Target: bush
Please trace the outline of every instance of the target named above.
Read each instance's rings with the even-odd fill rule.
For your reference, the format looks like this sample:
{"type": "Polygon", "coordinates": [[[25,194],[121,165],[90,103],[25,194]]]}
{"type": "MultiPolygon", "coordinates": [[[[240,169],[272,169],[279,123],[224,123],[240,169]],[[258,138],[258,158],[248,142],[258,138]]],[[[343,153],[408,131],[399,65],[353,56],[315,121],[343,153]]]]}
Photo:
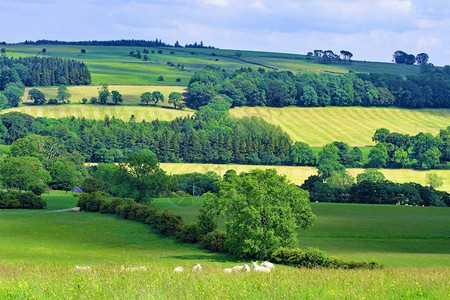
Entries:
{"type": "Polygon", "coordinates": [[[106,201],[105,197],[104,196],[101,192],[96,192],[92,193],[89,193],[91,194],[85,193],[81,194],[79,198],[78,205],[80,208],[80,210],[82,210],[90,212],[98,212],[100,208],[101,203],[106,201]]]}
{"type": "Polygon", "coordinates": [[[84,193],[91,193],[99,191],[102,191],[104,188],[104,184],[102,180],[100,179],[89,177],[87,178],[85,178],[81,183],[80,187],[84,193]]]}
{"type": "Polygon", "coordinates": [[[155,216],[154,228],[162,235],[173,237],[178,237],[181,232],[183,228],[183,222],[182,218],[178,215],[176,215],[171,212],[167,210],[159,211],[155,216]]]}
{"type": "Polygon", "coordinates": [[[48,101],[48,104],[58,104],[58,100],[54,98],[50,98],[48,101]]]}
{"type": "Polygon", "coordinates": [[[31,192],[21,192],[23,193],[18,193],[17,197],[19,204],[20,208],[31,209],[42,209],[46,206],[46,202],[40,197],[42,196],[38,196],[31,192]]]}
{"type": "Polygon", "coordinates": [[[39,196],[31,192],[27,191],[23,192],[13,191],[0,191],[0,209],[14,209],[18,208],[29,209],[42,209],[46,206],[46,202],[39,196]]]}
{"type": "Polygon", "coordinates": [[[215,231],[210,232],[203,237],[200,242],[201,246],[204,248],[212,251],[225,253],[228,252],[225,246],[225,244],[227,236],[225,232],[219,230],[215,230],[215,231]]]}
{"type": "Polygon", "coordinates": [[[180,234],[180,238],[183,242],[188,243],[196,243],[198,242],[200,238],[199,227],[197,223],[192,223],[194,224],[189,224],[184,226],[180,234]]]}
{"type": "Polygon", "coordinates": [[[365,262],[347,261],[334,257],[329,257],[322,251],[316,248],[308,248],[305,252],[298,248],[288,248],[280,247],[271,254],[271,259],[276,263],[300,267],[312,268],[319,267],[325,267],[337,269],[337,268],[346,269],[375,269],[383,267],[378,262],[374,261],[365,262]]]}
{"type": "Polygon", "coordinates": [[[116,206],[115,210],[115,214],[120,217],[126,219],[127,219],[129,214],[131,210],[132,205],[127,203],[123,203],[125,204],[121,204],[117,206],[116,206]]]}

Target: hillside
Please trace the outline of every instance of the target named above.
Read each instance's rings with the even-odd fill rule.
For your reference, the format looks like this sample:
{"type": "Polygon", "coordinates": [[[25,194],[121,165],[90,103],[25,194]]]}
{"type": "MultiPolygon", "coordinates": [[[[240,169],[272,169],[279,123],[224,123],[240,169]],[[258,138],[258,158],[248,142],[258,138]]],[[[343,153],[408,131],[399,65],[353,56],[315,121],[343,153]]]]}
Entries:
{"type": "Polygon", "coordinates": [[[77,46],[53,45],[6,45],[6,54],[11,57],[21,57],[41,54],[42,48],[46,48],[46,55],[77,59],[86,63],[92,75],[92,85],[98,85],[103,83],[129,85],[175,85],[186,86],[195,71],[207,65],[213,65],[228,70],[250,67],[254,69],[261,67],[269,69],[288,70],[294,72],[303,72],[307,71],[318,72],[345,73],[350,70],[358,72],[386,72],[401,75],[418,74],[419,66],[396,65],[392,63],[362,62],[358,61],[352,65],[336,64],[332,65],[318,64],[308,60],[307,56],[293,54],[251,51],[209,49],[169,48],[147,48],[150,52],[148,61],[129,56],[130,51],[144,50],[146,48],[133,47],[77,46]],[[164,81],[158,81],[158,76],[164,76],[164,81]],[[81,54],[80,49],[85,49],[87,53],[81,54]],[[168,66],[167,62],[172,62],[175,66],[168,66]],[[162,50],[162,54],[157,54],[157,50],[162,50]],[[180,77],[179,83],[175,80],[180,77]],[[152,49],[155,53],[151,53],[152,49]]]}

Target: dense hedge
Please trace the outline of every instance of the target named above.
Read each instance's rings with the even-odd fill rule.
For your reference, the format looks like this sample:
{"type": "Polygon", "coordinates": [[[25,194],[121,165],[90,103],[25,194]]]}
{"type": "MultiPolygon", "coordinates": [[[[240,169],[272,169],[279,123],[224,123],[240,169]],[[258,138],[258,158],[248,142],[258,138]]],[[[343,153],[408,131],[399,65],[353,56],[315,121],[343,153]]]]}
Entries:
{"type": "MultiPolygon", "coordinates": [[[[122,218],[142,223],[147,224],[161,235],[177,239],[186,243],[199,243],[204,248],[216,252],[227,253],[226,243],[227,235],[224,231],[216,230],[202,235],[198,224],[185,224],[180,216],[173,213],[167,210],[160,210],[159,208],[136,203],[134,200],[118,198],[110,199],[110,196],[101,192],[89,193],[82,193],[79,198],[78,205],[82,211],[94,212],[98,212],[106,214],[114,214],[122,218]]],[[[361,268],[370,269],[380,268],[381,267],[376,261],[364,262],[356,262],[346,261],[333,257],[327,257],[324,252],[317,249],[310,248],[305,251],[298,249],[279,248],[272,254],[271,259],[276,263],[294,266],[311,268],[318,267],[353,269],[361,268]]]]}
{"type": "Polygon", "coordinates": [[[288,248],[280,247],[272,253],[271,259],[276,263],[300,267],[313,268],[320,267],[350,269],[375,269],[383,267],[377,262],[372,260],[367,262],[365,261],[359,262],[342,260],[335,257],[329,257],[322,251],[316,248],[309,248],[304,251],[298,248],[288,248]]]}
{"type": "Polygon", "coordinates": [[[31,192],[27,191],[23,192],[13,191],[0,191],[0,209],[15,209],[19,208],[26,209],[42,209],[46,206],[46,202],[40,197],[31,192]]]}

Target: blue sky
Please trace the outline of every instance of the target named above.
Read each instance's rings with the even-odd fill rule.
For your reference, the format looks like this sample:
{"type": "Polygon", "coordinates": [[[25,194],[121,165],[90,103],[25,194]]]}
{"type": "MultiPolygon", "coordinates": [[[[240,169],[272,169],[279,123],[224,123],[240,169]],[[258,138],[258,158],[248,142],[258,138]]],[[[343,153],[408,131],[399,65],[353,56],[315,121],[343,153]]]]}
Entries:
{"type": "Polygon", "coordinates": [[[450,0],[260,0],[147,0],[126,1],[112,0],[15,0],[8,1],[0,0],[0,24],[3,28],[0,41],[17,42],[26,40],[47,39],[69,40],[147,39],[159,38],[168,43],[174,43],[177,39],[182,44],[203,40],[205,44],[228,49],[263,50],[304,54],[315,49],[339,51],[348,50],[354,54],[354,59],[363,60],[390,61],[394,51],[399,50],[414,54],[425,52],[429,54],[431,62],[437,65],[450,64],[450,0]]]}

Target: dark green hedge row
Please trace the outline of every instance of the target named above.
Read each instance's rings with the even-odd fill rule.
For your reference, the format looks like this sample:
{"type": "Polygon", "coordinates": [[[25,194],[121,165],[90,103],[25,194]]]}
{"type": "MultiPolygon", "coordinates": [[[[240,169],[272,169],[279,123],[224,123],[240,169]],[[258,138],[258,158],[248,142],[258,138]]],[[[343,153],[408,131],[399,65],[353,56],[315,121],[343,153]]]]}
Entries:
{"type": "Polygon", "coordinates": [[[377,261],[363,261],[359,262],[353,261],[347,261],[334,257],[329,257],[322,251],[316,248],[309,248],[304,251],[298,248],[287,248],[281,247],[273,252],[271,259],[276,263],[300,267],[313,268],[320,267],[348,269],[377,269],[382,267],[377,261]]]}
{"type": "MultiPolygon", "coordinates": [[[[198,224],[185,224],[180,216],[166,210],[161,210],[156,207],[139,204],[132,199],[120,198],[108,199],[109,195],[99,192],[89,193],[91,194],[84,193],[80,195],[78,205],[82,211],[94,212],[98,212],[106,214],[114,214],[122,218],[146,224],[157,231],[161,235],[177,239],[186,243],[199,243],[204,248],[216,252],[227,253],[226,242],[227,236],[225,232],[219,230],[215,230],[206,234],[202,234],[198,224]]],[[[318,249],[310,248],[305,251],[299,249],[279,248],[272,254],[271,259],[276,263],[294,266],[311,268],[318,267],[338,268],[347,269],[373,269],[382,267],[376,261],[365,262],[360,262],[346,261],[333,257],[327,257],[324,252],[318,249]]]]}
{"type": "Polygon", "coordinates": [[[46,202],[40,197],[31,192],[25,191],[26,192],[10,191],[0,191],[0,209],[15,209],[19,208],[24,209],[42,209],[46,206],[46,202]]]}

